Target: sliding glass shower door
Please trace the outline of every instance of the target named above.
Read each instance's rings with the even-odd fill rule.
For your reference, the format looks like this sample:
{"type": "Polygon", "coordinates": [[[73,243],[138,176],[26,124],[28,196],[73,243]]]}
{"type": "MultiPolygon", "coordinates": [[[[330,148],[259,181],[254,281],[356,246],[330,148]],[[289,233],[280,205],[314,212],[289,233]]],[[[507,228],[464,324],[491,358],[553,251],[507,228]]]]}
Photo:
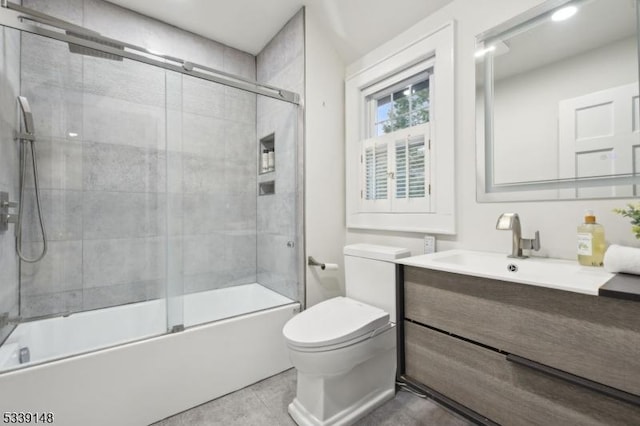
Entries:
{"type": "Polygon", "coordinates": [[[18,261],[14,254],[15,225],[0,236],[10,251],[14,277],[3,293],[9,301],[0,306],[0,371],[21,366],[1,364],[5,358],[28,365],[138,340],[303,300],[301,146],[299,130],[301,111],[289,93],[249,82],[255,78],[255,57],[239,52],[235,58],[243,75],[228,85],[212,81],[207,69],[197,75],[185,75],[186,66],[176,69],[129,59],[116,53],[106,53],[26,31],[3,29],[3,58],[15,58],[0,65],[3,88],[0,113],[2,171],[13,180],[7,185],[2,173],[0,183],[23,208],[22,244],[25,257],[36,258],[43,248],[40,214],[45,227],[48,252],[39,262],[18,261]],[[22,128],[15,103],[18,95],[26,97],[33,113],[38,179],[29,160],[25,164],[24,198],[19,197],[20,143],[11,136],[22,128]],[[40,194],[41,209],[37,209],[36,192],[40,194]]]}
{"type": "MultiPolygon", "coordinates": [[[[163,299],[166,295],[167,231],[167,127],[165,70],[115,56],[99,55],[94,51],[32,34],[21,33],[20,93],[27,98],[33,111],[41,204],[49,251],[41,261],[34,263],[20,262],[20,317],[23,322],[37,317],[74,314],[67,319],[78,323],[48,337],[48,345],[31,345],[31,359],[35,360],[103,347],[164,333],[166,329],[166,309],[163,299]],[[101,308],[119,309],[109,317],[101,308]],[[83,318],[75,316],[79,312],[87,312],[83,318]]],[[[42,247],[43,237],[39,231],[32,166],[27,162],[24,200],[23,245],[27,257],[35,257],[42,247]]],[[[9,149],[17,149],[17,142],[9,149]]]]}

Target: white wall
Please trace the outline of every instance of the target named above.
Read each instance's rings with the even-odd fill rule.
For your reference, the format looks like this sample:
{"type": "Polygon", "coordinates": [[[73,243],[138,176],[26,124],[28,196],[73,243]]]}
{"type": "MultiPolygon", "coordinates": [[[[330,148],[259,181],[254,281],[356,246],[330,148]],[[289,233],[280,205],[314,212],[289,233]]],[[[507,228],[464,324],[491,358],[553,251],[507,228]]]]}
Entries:
{"type": "Polygon", "coordinates": [[[344,72],[345,64],[327,38],[319,17],[319,11],[312,5],[306,8],[305,37],[306,41],[305,134],[305,190],[306,256],[310,255],[322,262],[339,263],[340,269],[336,271],[323,271],[316,267],[306,266],[306,298],[307,306],[311,306],[325,299],[344,294],[344,275],[342,249],[345,241],[344,118],[344,72]]]}
{"type": "MultiPolygon", "coordinates": [[[[519,213],[522,221],[524,238],[532,236],[535,230],[540,230],[542,247],[538,255],[574,259],[576,226],[581,222],[585,208],[594,208],[599,221],[605,226],[608,241],[612,243],[637,244],[631,232],[628,220],[614,214],[611,209],[623,206],[631,200],[525,202],[511,203],[476,203],[475,130],[475,66],[474,55],[476,35],[540,3],[540,0],[488,0],[480,2],[472,0],[457,0],[423,20],[402,34],[347,67],[347,76],[375,63],[424,34],[453,19],[456,23],[455,59],[456,63],[456,102],[455,106],[456,132],[455,142],[456,165],[457,236],[438,238],[438,250],[464,248],[508,253],[511,248],[511,236],[509,232],[495,230],[496,221],[501,212],[514,211],[519,213]]],[[[353,230],[347,230],[346,243],[365,242],[407,247],[415,254],[423,253],[423,235],[418,234],[353,230]]],[[[335,150],[333,156],[343,156],[344,150],[335,150]]]]}

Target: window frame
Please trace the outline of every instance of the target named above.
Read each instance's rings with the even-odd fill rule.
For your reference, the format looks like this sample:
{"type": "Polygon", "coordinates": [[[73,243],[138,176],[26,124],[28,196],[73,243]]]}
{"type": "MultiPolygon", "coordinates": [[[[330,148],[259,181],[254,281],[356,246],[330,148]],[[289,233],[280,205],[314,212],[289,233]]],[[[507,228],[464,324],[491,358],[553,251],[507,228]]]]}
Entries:
{"type": "Polygon", "coordinates": [[[422,76],[425,76],[429,83],[430,93],[433,87],[434,63],[433,57],[412,66],[386,79],[376,83],[362,91],[362,94],[365,98],[367,113],[367,130],[366,137],[371,138],[381,136],[375,134],[375,129],[377,113],[377,100],[386,96],[391,95],[407,84],[423,81],[422,76]]]}
{"type": "Polygon", "coordinates": [[[454,99],[454,22],[452,21],[416,38],[416,31],[407,31],[369,54],[348,68],[345,90],[346,143],[345,147],[346,191],[346,221],[348,229],[365,229],[443,234],[455,234],[454,99]],[[414,66],[433,59],[434,75],[434,84],[430,86],[430,115],[432,186],[430,212],[365,212],[360,207],[362,183],[360,158],[362,151],[362,141],[367,138],[371,117],[371,104],[367,104],[367,96],[383,89],[397,75],[397,83],[417,73],[411,71],[414,66]],[[406,73],[404,79],[399,76],[406,73]]]}

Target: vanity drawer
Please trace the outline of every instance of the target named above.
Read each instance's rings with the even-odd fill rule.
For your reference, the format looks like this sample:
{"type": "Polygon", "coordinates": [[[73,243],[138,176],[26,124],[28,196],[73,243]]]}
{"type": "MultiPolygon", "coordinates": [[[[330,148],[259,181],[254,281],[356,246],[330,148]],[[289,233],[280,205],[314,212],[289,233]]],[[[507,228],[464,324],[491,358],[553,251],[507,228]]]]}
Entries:
{"type": "Polygon", "coordinates": [[[640,407],[613,399],[588,389],[507,361],[505,355],[418,325],[405,321],[405,361],[406,375],[415,380],[492,420],[504,425],[625,425],[640,424],[640,407]]]}
{"type": "Polygon", "coordinates": [[[640,395],[640,303],[636,302],[580,294],[413,267],[404,267],[405,318],[464,337],[473,341],[541,363],[636,395],[640,395]]]}

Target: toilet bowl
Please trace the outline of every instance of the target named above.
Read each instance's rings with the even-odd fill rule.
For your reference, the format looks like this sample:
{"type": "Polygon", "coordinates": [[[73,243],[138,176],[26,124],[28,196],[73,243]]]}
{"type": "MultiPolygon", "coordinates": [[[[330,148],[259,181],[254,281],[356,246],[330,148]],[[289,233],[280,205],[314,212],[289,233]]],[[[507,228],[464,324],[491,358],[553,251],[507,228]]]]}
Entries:
{"type": "Polygon", "coordinates": [[[396,356],[395,309],[395,259],[409,255],[408,250],[360,244],[345,247],[345,268],[347,297],[336,297],[317,304],[299,314],[288,322],[283,329],[283,334],[288,347],[290,359],[297,371],[297,395],[288,408],[290,416],[301,426],[350,425],[395,395],[396,356]]]}

